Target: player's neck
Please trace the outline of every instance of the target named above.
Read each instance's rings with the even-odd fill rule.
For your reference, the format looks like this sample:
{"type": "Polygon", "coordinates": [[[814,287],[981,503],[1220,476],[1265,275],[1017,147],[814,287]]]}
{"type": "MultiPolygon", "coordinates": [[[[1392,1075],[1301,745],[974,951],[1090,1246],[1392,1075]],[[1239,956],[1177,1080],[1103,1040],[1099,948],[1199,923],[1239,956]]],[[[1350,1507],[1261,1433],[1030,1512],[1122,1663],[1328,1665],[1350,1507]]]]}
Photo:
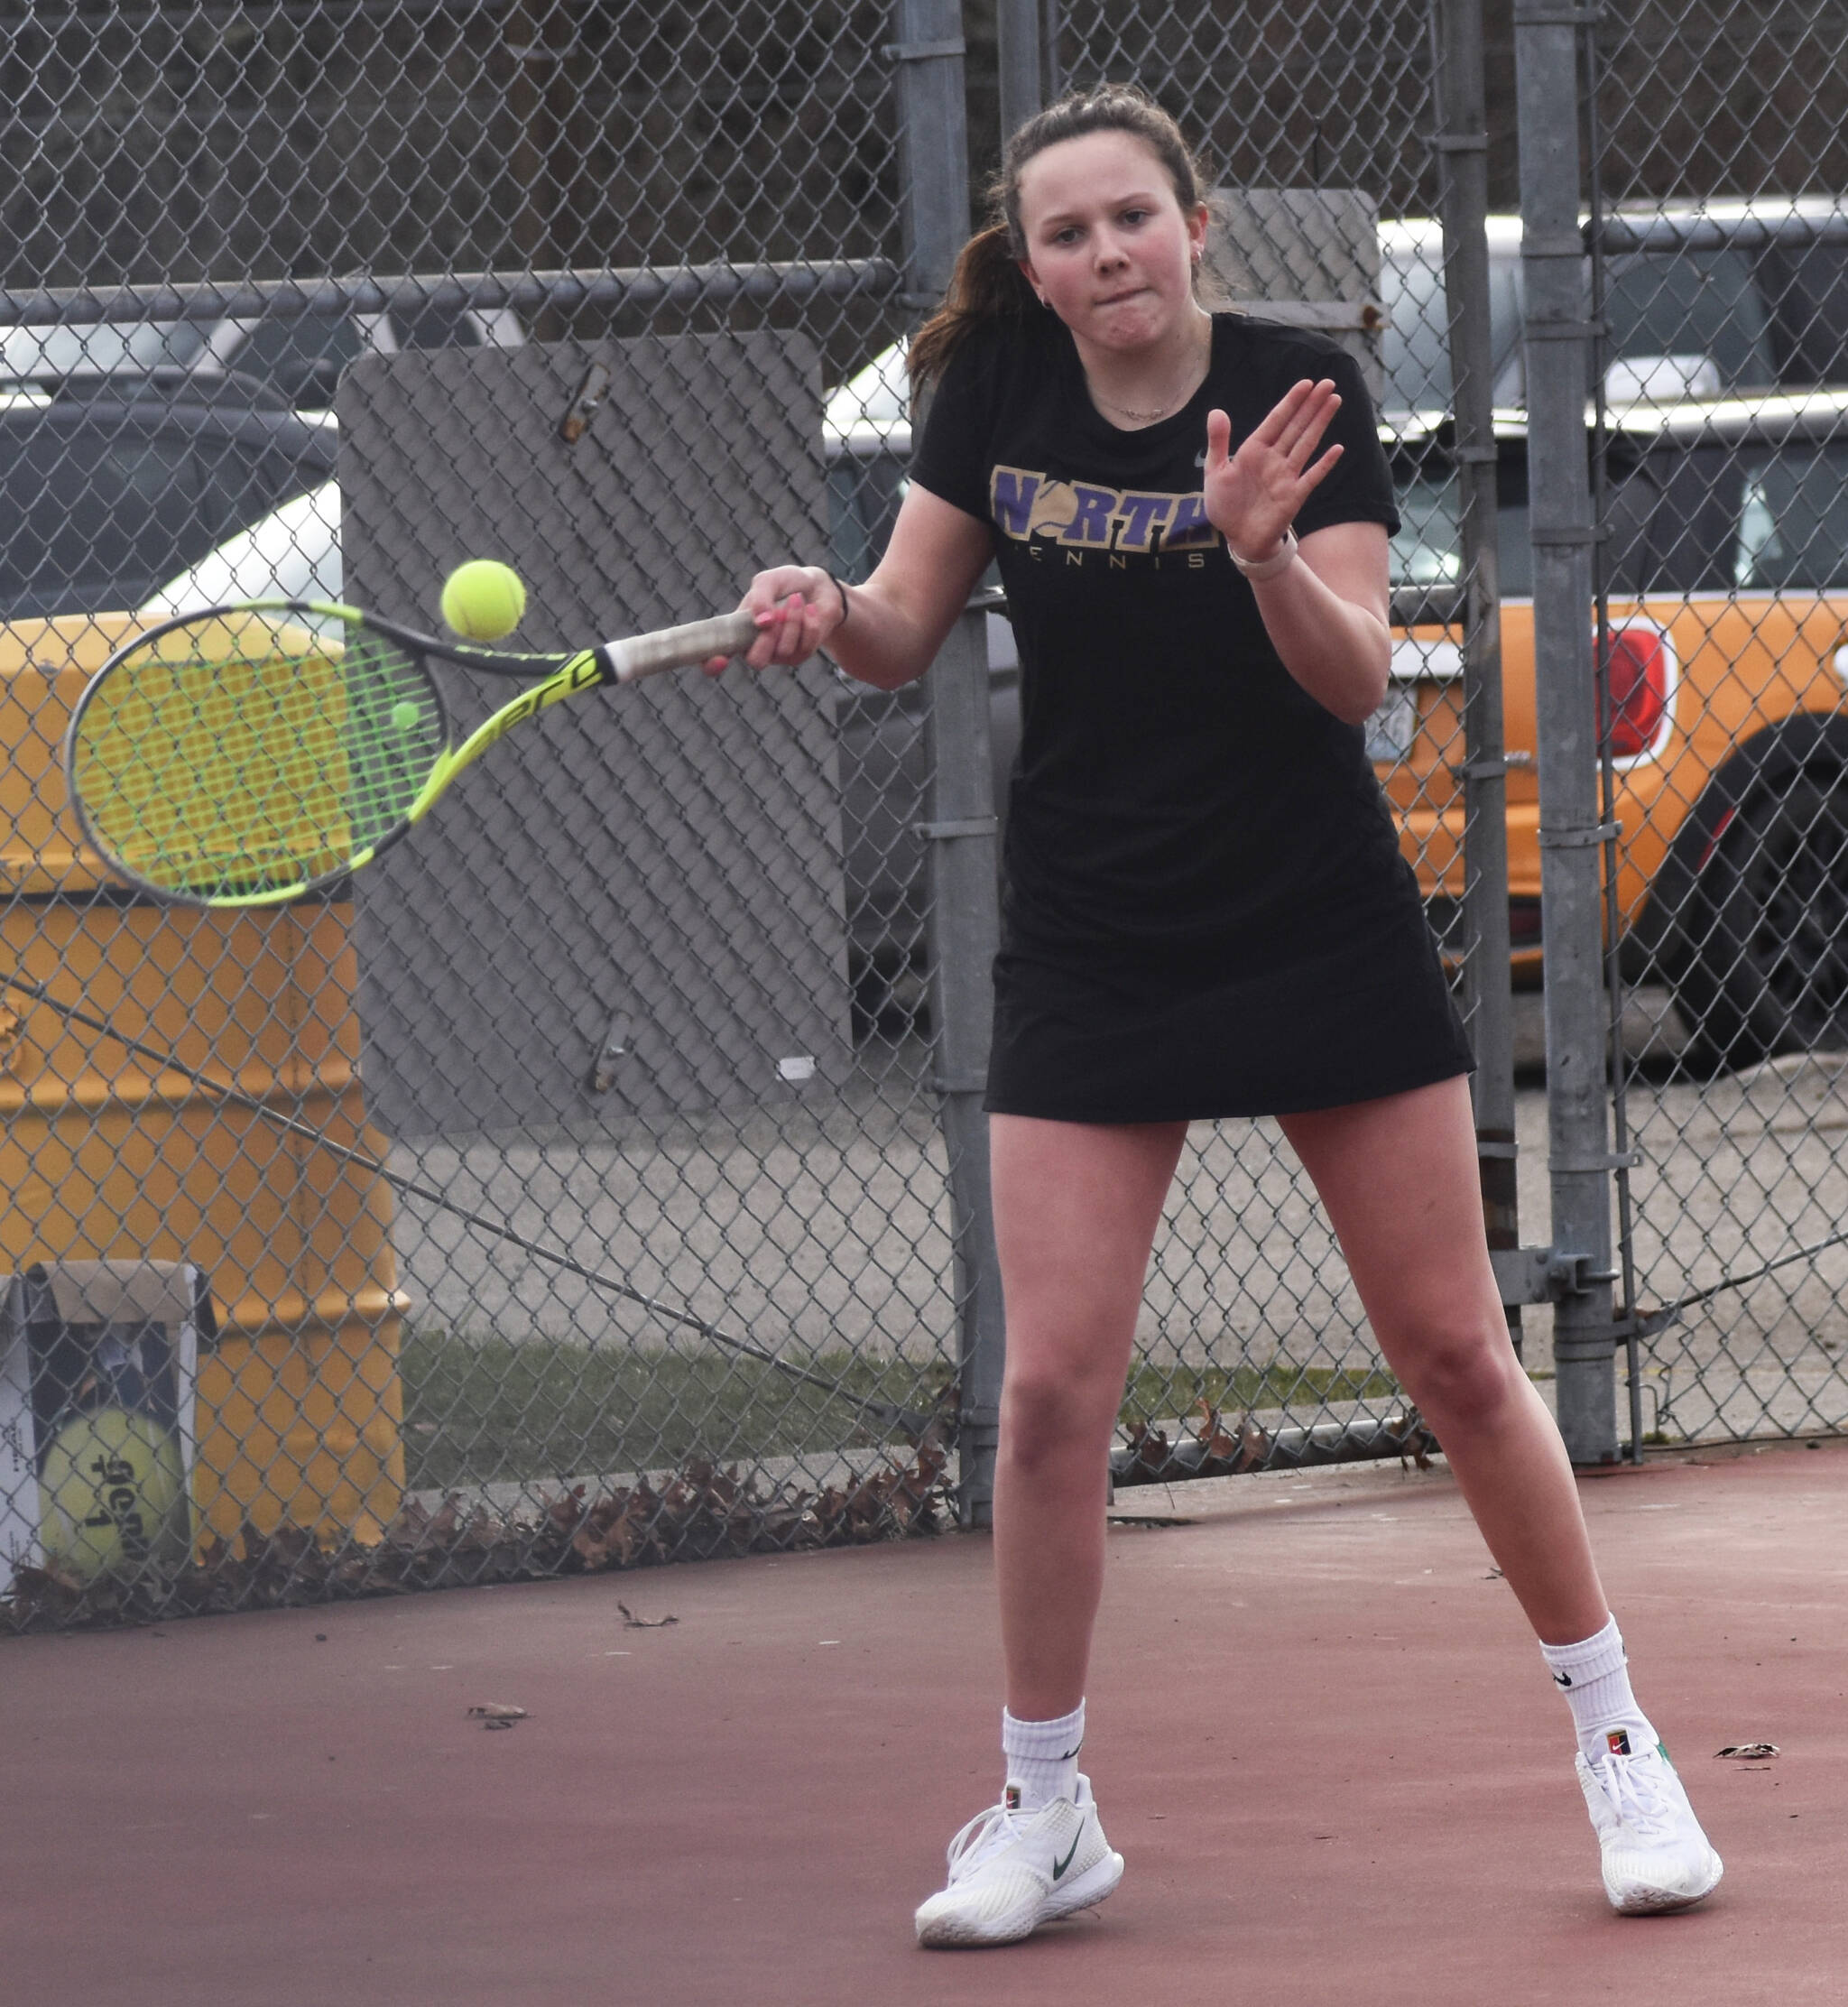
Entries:
{"type": "Polygon", "coordinates": [[[1092,344],[1078,342],[1079,357],[1093,402],[1112,424],[1129,430],[1159,422],[1183,408],[1197,391],[1210,366],[1213,323],[1210,315],[1192,303],[1171,329],[1150,344],[1132,351],[1101,350],[1092,344]]]}

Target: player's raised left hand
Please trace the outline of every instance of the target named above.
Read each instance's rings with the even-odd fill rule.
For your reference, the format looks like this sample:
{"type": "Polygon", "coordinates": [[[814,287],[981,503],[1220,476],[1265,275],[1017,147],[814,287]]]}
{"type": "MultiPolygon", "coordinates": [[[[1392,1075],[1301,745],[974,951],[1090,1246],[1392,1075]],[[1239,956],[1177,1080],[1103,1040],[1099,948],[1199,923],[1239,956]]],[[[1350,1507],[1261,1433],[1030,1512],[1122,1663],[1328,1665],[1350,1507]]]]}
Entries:
{"type": "Polygon", "coordinates": [[[1337,464],[1344,449],[1336,443],[1315,458],[1317,447],[1342,402],[1332,380],[1305,381],[1296,383],[1254,430],[1232,452],[1230,416],[1219,408],[1208,412],[1204,489],[1207,517],[1242,558],[1256,562],[1276,551],[1306,499],[1337,464]]]}

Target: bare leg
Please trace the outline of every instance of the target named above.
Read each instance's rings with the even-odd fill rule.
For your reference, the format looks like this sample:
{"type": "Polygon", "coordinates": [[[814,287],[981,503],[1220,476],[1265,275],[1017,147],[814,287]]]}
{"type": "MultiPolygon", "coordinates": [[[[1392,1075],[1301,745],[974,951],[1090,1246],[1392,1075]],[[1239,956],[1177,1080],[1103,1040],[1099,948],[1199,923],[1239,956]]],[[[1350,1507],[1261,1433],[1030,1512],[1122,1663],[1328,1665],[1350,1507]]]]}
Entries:
{"type": "Polygon", "coordinates": [[[1186,1124],[1091,1125],[997,1115],[990,1122],[994,1220],[1005,1300],[1007,1345],[994,1494],[994,1551],[1009,1710],[1020,1720],[1047,1720],[1067,1714],[1082,1699],[1103,1574],[1106,1468],[1153,1236],[1185,1136],[1186,1124]]]}
{"type": "Polygon", "coordinates": [[[1280,1125],[1318,1188],[1382,1353],[1429,1423],[1494,1558],[1542,1642],[1560,1645],[1591,1637],[1606,1624],[1610,1611],[1595,1569],[1570,1464],[1555,1423],[1524,1373],[1510,1341],[1486,1246],[1467,1081],[1458,1078],[1386,1099],[1284,1118],[1280,1125]]]}

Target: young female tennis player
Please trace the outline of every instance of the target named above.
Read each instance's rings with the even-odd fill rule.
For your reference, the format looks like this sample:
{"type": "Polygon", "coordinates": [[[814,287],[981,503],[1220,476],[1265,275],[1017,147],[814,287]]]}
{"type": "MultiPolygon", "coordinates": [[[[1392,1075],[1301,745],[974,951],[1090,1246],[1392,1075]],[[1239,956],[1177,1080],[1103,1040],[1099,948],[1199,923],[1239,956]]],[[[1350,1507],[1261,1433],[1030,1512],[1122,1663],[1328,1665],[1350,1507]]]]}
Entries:
{"type": "Polygon", "coordinates": [[[1600,1840],[1608,1899],[1626,1914],[1682,1908],[1709,1893],[1723,1871],[1631,1686],[1559,1435],[1511,1349],[1484,1238],[1465,1040],[1358,727],[1384,698],[1390,661],[1388,540],[1398,518],[1365,393],[1352,360],[1324,338],[1201,308],[1195,282],[1208,222],[1198,174],[1174,123],[1137,91],[1109,87],[1064,99],[1025,125],[1006,151],[998,220],[964,249],[947,302],[913,343],[912,368],[937,387],[890,549],[869,583],[846,590],[819,569],[782,566],[753,579],[744,606],[767,621],[749,663],[797,662],[824,643],[854,677],[892,689],[923,673],[986,565],[998,559],[1022,663],[1022,742],[1012,791],[990,1084],[994,1216],[1008,1323],[993,1535],[1006,1678],[1003,1796],[951,1842],[947,1885],[917,1911],[919,1940],[935,1946],[1007,1943],[1109,1894],[1123,1873],[1079,1763],[1087,1659],[1103,1572],[1106,1469],[1152,1237],[1190,1119],[1273,1114],[1317,1186],[1383,1354],[1435,1435],[1575,1716],[1578,1778],[1600,1840]]]}

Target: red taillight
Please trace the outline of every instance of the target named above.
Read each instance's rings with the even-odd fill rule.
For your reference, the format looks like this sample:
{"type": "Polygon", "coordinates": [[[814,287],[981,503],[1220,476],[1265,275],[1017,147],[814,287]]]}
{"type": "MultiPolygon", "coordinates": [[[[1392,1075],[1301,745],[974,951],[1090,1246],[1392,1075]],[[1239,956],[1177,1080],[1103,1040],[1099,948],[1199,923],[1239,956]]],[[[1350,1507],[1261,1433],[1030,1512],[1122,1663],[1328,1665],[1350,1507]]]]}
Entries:
{"type": "Polygon", "coordinates": [[[1634,757],[1651,751],[1662,729],[1673,694],[1674,660],[1667,636],[1653,626],[1631,624],[1613,629],[1610,638],[1609,675],[1612,754],[1619,758],[1634,757]]]}

